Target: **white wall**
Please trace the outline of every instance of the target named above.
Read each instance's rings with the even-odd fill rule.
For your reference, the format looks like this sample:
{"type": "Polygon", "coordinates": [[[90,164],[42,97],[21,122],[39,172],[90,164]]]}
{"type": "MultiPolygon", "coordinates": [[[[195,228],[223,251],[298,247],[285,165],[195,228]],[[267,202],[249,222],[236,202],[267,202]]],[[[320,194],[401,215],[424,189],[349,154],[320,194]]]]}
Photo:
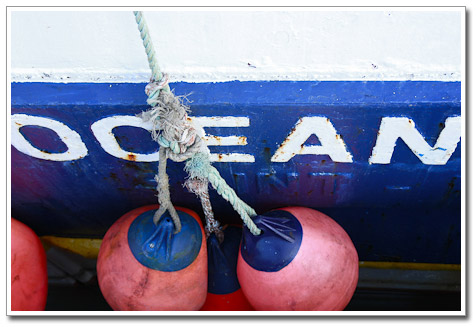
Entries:
{"type": "MultiPolygon", "coordinates": [[[[295,11],[288,9],[257,11],[214,9],[193,9],[181,10],[156,8],[157,11],[144,13],[149,26],[161,68],[170,74],[173,81],[282,80],[461,80],[462,29],[463,11],[446,8],[442,11],[381,11],[356,11],[352,8],[345,11],[315,10],[295,11]]],[[[21,11],[11,7],[10,29],[11,71],[12,81],[85,82],[146,82],[150,76],[147,60],[132,11],[21,11]]]]}

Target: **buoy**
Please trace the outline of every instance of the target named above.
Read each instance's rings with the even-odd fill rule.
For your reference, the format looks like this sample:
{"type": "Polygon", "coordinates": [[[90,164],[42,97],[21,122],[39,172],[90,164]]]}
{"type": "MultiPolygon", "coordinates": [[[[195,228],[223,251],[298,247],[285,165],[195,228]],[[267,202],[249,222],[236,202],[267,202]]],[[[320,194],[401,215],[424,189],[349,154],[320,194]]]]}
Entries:
{"type": "Polygon", "coordinates": [[[206,301],[201,311],[249,311],[253,310],[240,287],[236,271],[237,262],[242,233],[242,226],[226,225],[223,230],[224,234],[224,239],[222,243],[219,242],[215,234],[211,234],[207,240],[208,254],[208,292],[206,301]]]}
{"type": "Polygon", "coordinates": [[[255,236],[245,229],[243,235],[238,261],[237,272],[240,284],[246,297],[256,310],[305,311],[328,311],[343,310],[351,299],[358,281],[358,257],[357,252],[348,234],[331,218],[316,210],[300,207],[289,207],[271,211],[255,217],[254,221],[262,231],[261,235],[255,236]]]}
{"type": "Polygon", "coordinates": [[[23,223],[11,217],[11,311],[41,311],[45,309],[47,297],[48,285],[47,268],[46,253],[39,238],[32,229],[23,223]]]}
{"type": "Polygon", "coordinates": [[[207,292],[207,252],[204,231],[200,219],[196,213],[188,209],[176,207],[182,226],[181,232],[174,234],[175,228],[172,220],[168,213],[163,215],[156,226],[153,221],[153,217],[159,205],[149,205],[132,210],[124,215],[110,227],[105,235],[98,254],[97,270],[99,286],[104,297],[113,310],[153,311],[170,310],[176,311],[193,310],[199,310],[205,301],[207,292]]]}

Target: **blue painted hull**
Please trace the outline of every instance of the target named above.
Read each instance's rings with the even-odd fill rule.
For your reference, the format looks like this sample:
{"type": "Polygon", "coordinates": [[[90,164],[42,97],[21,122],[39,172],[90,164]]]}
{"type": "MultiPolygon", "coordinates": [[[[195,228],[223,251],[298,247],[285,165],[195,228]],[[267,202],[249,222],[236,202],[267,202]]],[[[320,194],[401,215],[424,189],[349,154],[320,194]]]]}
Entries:
{"type": "MultiPolygon", "coordinates": [[[[446,164],[434,165],[425,164],[398,138],[390,164],[368,164],[378,136],[382,117],[405,117],[413,120],[428,144],[434,146],[447,118],[461,115],[461,84],[456,82],[237,82],[215,83],[177,83],[170,85],[177,95],[189,94],[192,116],[237,116],[249,118],[249,127],[208,127],[205,132],[218,136],[245,135],[249,144],[242,146],[210,146],[211,152],[238,152],[252,155],[255,162],[215,162],[215,166],[242,199],[261,213],[273,208],[295,205],[315,208],[333,217],[350,235],[362,261],[393,261],[443,263],[461,263],[461,147],[460,142],[446,164]],[[301,117],[327,117],[340,135],[352,157],[352,162],[336,162],[327,155],[297,155],[285,163],[270,160],[301,117]]],[[[102,237],[111,224],[127,211],[143,205],[157,202],[154,177],[157,167],[157,162],[141,162],[121,159],[108,154],[91,131],[91,125],[104,118],[119,115],[135,115],[148,109],[144,92],[145,84],[96,84],[12,83],[12,113],[46,117],[59,121],[78,133],[89,153],[82,159],[66,161],[51,161],[32,157],[12,146],[12,215],[32,227],[38,234],[80,237],[102,237]]],[[[136,153],[154,153],[159,149],[145,129],[130,127],[116,127],[113,132],[122,149],[136,153]]],[[[181,187],[185,177],[183,163],[168,162],[172,199],[175,204],[201,212],[198,199],[181,187]]],[[[31,144],[47,153],[61,153],[66,150],[64,143],[50,129],[26,125],[21,132],[31,144]]],[[[239,222],[239,218],[228,203],[211,190],[211,198],[217,218],[223,222],[239,222]]],[[[309,137],[307,144],[319,144],[319,140],[309,137]]]]}

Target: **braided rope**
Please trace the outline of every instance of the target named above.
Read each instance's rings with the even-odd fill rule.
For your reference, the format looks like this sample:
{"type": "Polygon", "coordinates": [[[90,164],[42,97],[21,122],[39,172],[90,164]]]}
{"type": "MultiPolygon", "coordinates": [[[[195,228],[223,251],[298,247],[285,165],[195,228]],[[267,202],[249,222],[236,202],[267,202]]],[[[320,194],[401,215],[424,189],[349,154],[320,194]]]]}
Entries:
{"type": "Polygon", "coordinates": [[[235,210],[240,216],[244,223],[248,228],[253,235],[259,235],[261,231],[254,223],[251,218],[252,217],[257,215],[254,209],[249,206],[237,196],[235,192],[226,182],[220,175],[218,171],[214,166],[210,166],[209,177],[208,177],[210,182],[219,195],[229,202],[235,210]]]}
{"type": "Polygon", "coordinates": [[[227,200],[238,213],[253,235],[258,235],[262,232],[254,223],[250,217],[256,216],[256,212],[238,197],[235,192],[220,175],[218,171],[210,164],[208,148],[187,117],[188,108],[170,91],[167,74],[162,74],[156,60],[156,55],[145,19],[140,11],[134,11],[134,13],[152,73],[151,81],[146,88],[146,93],[148,97],[147,103],[153,107],[149,111],[142,113],[142,120],[152,122],[153,128],[151,133],[154,140],[160,144],[159,157],[159,172],[156,177],[159,202],[161,206],[154,216],[154,224],[158,222],[163,213],[168,210],[174,221],[177,234],[181,228],[180,220],[170,200],[169,181],[166,171],[166,163],[167,157],[178,162],[186,160],[185,170],[189,173],[185,186],[199,197],[207,220],[206,228],[207,236],[212,232],[216,234],[219,239],[224,239],[219,223],[214,218],[208,191],[208,183],[212,184],[217,193],[227,200]]]}
{"type": "MultiPolygon", "coordinates": [[[[138,26],[143,43],[144,48],[147,55],[149,66],[152,72],[152,76],[151,81],[161,81],[163,77],[160,68],[156,59],[155,49],[151,40],[148,27],[141,11],[134,11],[136,22],[138,26]]],[[[163,88],[166,92],[170,92],[170,88],[167,83],[163,88]]],[[[149,95],[150,98],[156,97],[155,93],[154,95],[149,95]]]]}

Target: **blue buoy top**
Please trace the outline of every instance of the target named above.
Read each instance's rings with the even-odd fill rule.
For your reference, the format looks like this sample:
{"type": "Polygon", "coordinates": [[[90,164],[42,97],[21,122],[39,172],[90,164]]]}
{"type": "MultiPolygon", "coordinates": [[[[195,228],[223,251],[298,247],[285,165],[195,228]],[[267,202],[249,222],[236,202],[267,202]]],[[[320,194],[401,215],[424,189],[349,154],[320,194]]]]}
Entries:
{"type": "Polygon", "coordinates": [[[248,229],[244,228],[241,247],[241,253],[243,258],[250,266],[259,271],[272,272],[276,272],[287,266],[294,258],[298,252],[301,245],[303,233],[301,224],[296,217],[287,211],[281,210],[276,210],[254,217],[253,220],[262,231],[261,235],[256,236],[250,233],[248,229]]]}
{"type": "Polygon", "coordinates": [[[220,244],[215,234],[211,234],[207,240],[208,248],[208,292],[214,294],[229,294],[237,291],[240,287],[237,276],[236,270],[239,247],[241,239],[241,228],[233,226],[228,226],[224,231],[224,241],[220,244]]]}
{"type": "Polygon", "coordinates": [[[131,250],[135,258],[143,265],[149,268],[166,272],[178,271],[187,267],[196,259],[200,250],[202,241],[202,232],[199,224],[193,217],[186,213],[181,211],[177,211],[182,225],[180,233],[174,234],[174,224],[171,217],[166,213],[161,217],[157,225],[154,224],[153,219],[155,210],[150,210],[140,215],[134,220],[129,228],[128,235],[128,242],[131,250]]]}

